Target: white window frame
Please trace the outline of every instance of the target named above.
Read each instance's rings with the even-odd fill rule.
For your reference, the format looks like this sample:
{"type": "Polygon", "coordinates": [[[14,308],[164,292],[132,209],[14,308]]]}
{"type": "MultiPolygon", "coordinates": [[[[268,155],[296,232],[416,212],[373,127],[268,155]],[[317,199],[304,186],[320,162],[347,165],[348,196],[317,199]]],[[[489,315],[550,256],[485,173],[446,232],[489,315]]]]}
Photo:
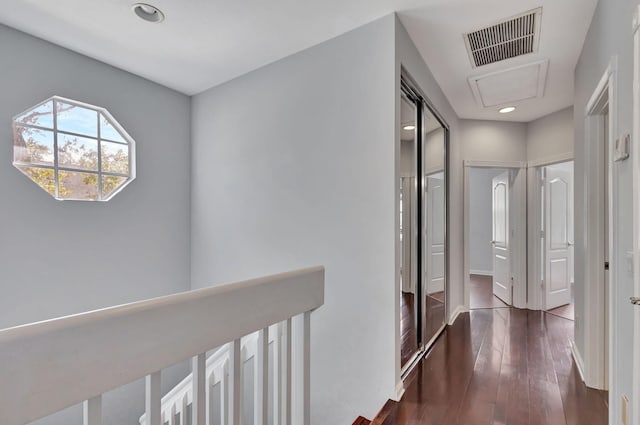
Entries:
{"type": "MultiPolygon", "coordinates": [[[[105,202],[110,200],[121,191],[136,178],[135,141],[111,114],[105,108],[58,96],[53,96],[12,117],[12,128],[15,134],[16,127],[23,127],[53,132],[53,141],[54,165],[38,164],[13,160],[13,165],[22,172],[21,167],[33,167],[54,170],[55,182],[55,190],[53,197],[58,200],[65,201],[92,201],[105,202]],[[97,141],[97,150],[98,162],[96,171],[60,166],[58,162],[58,133],[97,141]],[[58,129],[57,122],[57,103],[67,104],[97,112],[97,136],[86,135],[58,129]],[[59,197],[59,176],[58,171],[79,172],[97,175],[97,199],[85,199],[65,198],[59,197]],[[102,154],[102,141],[128,146],[128,174],[103,171],[101,162],[102,154]],[[53,120],[53,128],[19,122],[18,118],[50,102],[53,104],[52,114],[53,120]],[[103,197],[102,184],[102,176],[123,177],[127,179],[123,184],[110,193],[107,197],[103,197]],[[102,115],[109,123],[122,137],[126,143],[102,138],[100,120],[102,115]]],[[[12,145],[15,150],[15,140],[12,136],[12,145]]]]}

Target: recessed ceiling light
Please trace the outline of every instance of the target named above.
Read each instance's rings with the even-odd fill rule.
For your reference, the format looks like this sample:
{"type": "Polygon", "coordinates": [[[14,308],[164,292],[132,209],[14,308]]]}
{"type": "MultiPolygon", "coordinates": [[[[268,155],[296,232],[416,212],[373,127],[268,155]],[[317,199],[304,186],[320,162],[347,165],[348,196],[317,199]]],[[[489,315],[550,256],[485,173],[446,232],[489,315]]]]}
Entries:
{"type": "Polygon", "coordinates": [[[137,16],[142,19],[148,22],[157,23],[162,22],[165,17],[162,11],[154,6],[148,4],[142,3],[136,3],[132,5],[132,9],[137,16]]]}
{"type": "Polygon", "coordinates": [[[410,130],[415,130],[415,125],[406,125],[402,128],[405,130],[412,131],[410,130]]]}
{"type": "Polygon", "coordinates": [[[499,110],[500,111],[498,112],[503,114],[513,112],[516,108],[517,107],[510,106],[509,107],[505,107],[499,110]]]}

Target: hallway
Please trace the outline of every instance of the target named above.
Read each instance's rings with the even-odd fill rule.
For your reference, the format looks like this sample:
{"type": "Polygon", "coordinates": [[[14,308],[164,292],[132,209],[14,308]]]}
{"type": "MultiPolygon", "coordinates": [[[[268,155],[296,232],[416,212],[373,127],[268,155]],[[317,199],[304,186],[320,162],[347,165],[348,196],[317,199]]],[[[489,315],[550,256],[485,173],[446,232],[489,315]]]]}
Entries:
{"type": "Polygon", "coordinates": [[[385,422],[400,425],[426,424],[441,425],[529,424],[534,425],[599,425],[607,423],[606,393],[586,388],[580,378],[571,356],[568,339],[572,332],[573,322],[543,312],[501,308],[472,311],[462,316],[443,334],[430,353],[416,368],[408,380],[407,389],[395,412],[395,421],[385,422]]]}

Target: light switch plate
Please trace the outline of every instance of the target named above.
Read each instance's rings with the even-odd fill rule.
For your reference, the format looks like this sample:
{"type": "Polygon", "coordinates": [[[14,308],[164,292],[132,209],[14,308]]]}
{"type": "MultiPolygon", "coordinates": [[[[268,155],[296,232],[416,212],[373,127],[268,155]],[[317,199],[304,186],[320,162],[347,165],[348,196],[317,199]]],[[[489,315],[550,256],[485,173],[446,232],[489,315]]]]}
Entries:
{"type": "Polygon", "coordinates": [[[615,141],[614,156],[614,161],[619,162],[617,161],[622,161],[626,159],[630,156],[630,146],[631,138],[630,133],[622,136],[615,141]]]}

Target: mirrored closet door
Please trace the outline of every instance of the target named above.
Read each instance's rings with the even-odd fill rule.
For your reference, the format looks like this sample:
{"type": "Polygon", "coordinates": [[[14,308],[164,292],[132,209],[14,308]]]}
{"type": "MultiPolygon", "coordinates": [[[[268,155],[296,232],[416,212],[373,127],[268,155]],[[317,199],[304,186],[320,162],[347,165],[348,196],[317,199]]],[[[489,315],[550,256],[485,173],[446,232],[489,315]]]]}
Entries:
{"type": "Polygon", "coordinates": [[[421,94],[403,81],[401,103],[399,181],[399,228],[397,232],[400,246],[400,302],[401,370],[406,373],[445,326],[446,267],[447,262],[446,213],[447,208],[446,161],[448,130],[421,94]]]}

